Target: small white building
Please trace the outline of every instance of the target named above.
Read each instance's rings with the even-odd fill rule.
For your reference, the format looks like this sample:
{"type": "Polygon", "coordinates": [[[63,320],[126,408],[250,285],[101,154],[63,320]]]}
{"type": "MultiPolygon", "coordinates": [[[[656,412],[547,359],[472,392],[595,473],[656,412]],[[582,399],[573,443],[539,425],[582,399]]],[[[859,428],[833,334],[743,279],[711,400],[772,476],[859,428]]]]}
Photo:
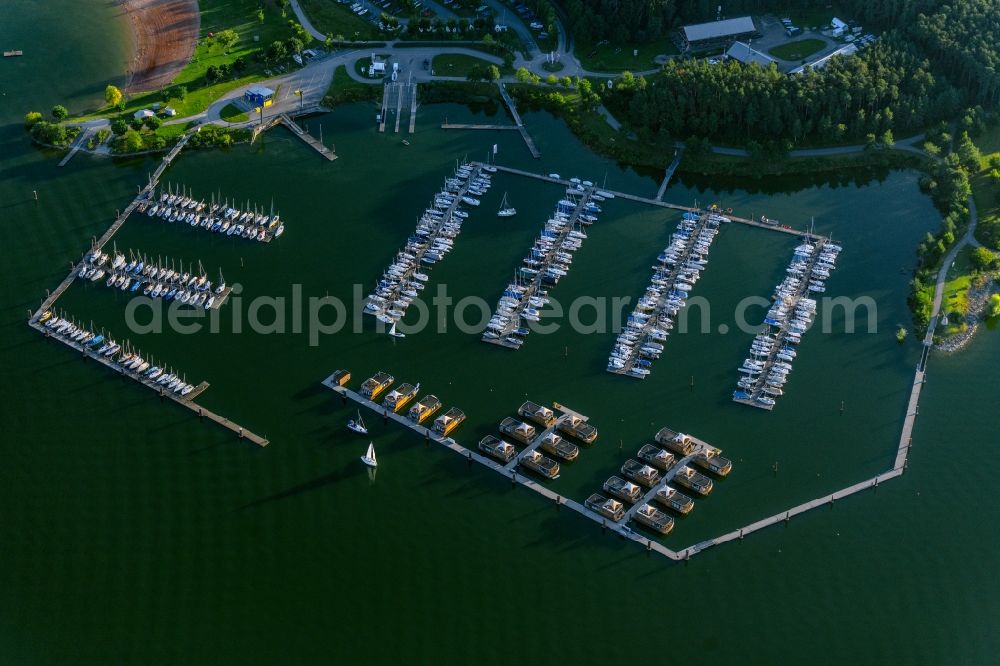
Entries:
{"type": "Polygon", "coordinates": [[[368,76],[371,77],[384,76],[386,73],[386,62],[373,53],[371,57],[371,63],[368,70],[368,76]]]}
{"type": "Polygon", "coordinates": [[[176,116],[177,113],[176,110],[169,106],[163,109],[163,113],[165,116],[172,117],[176,116]]]}
{"type": "Polygon", "coordinates": [[[144,120],[155,116],[155,114],[152,110],[148,109],[143,109],[134,113],[134,119],[139,120],[144,120]]]}
{"type": "Polygon", "coordinates": [[[831,32],[832,36],[836,37],[840,37],[848,31],[848,24],[836,17],[831,20],[831,32]]]}

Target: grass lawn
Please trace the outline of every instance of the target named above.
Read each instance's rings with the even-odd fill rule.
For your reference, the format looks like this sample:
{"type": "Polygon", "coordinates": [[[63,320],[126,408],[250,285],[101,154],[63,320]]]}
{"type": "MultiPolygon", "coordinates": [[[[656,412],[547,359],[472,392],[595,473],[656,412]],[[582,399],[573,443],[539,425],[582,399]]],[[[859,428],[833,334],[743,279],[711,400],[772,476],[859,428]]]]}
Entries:
{"type": "Polygon", "coordinates": [[[483,68],[487,67],[493,63],[471,56],[462,54],[444,54],[435,56],[432,61],[432,68],[435,75],[446,76],[466,77],[473,69],[478,66],[483,68]]]}
{"type": "Polygon", "coordinates": [[[974,142],[985,159],[992,153],[1000,153],[1000,125],[988,129],[980,136],[975,138],[974,142]]]}
{"type": "Polygon", "coordinates": [[[769,49],[768,53],[772,56],[788,61],[800,61],[822,50],[826,45],[825,41],[818,39],[809,38],[790,42],[769,49]]]}
{"type": "MultiPolygon", "coordinates": [[[[157,91],[132,96],[126,102],[125,113],[132,113],[157,103],[168,104],[177,110],[178,116],[183,117],[202,112],[213,101],[228,91],[264,78],[265,64],[254,57],[255,53],[274,41],[288,39],[293,33],[275,3],[256,0],[199,0],[201,18],[200,39],[191,60],[166,90],[175,92],[180,85],[186,87],[188,92],[183,98],[157,91]],[[210,84],[205,80],[205,71],[212,65],[232,64],[239,57],[243,57],[247,67],[238,77],[210,84]],[[206,39],[209,33],[219,32],[226,29],[233,29],[239,33],[240,39],[230,51],[225,52],[220,45],[207,43],[206,39]],[[264,21],[260,22],[257,16],[258,8],[263,8],[264,21]]],[[[76,120],[112,115],[118,113],[105,108],[94,114],[76,120]]]]}
{"type": "Polygon", "coordinates": [[[335,0],[300,0],[300,5],[315,27],[324,34],[333,35],[335,39],[346,40],[365,40],[378,39],[380,34],[375,25],[365,18],[359,17],[352,12],[347,5],[341,5],[335,0]]]}
{"type": "Polygon", "coordinates": [[[156,134],[166,139],[170,144],[189,128],[189,123],[175,123],[177,124],[163,125],[156,130],[156,134]]]}
{"type": "Polygon", "coordinates": [[[249,117],[249,114],[238,107],[233,103],[228,103],[220,112],[220,117],[227,122],[232,123],[238,123],[247,121],[249,117]]]}
{"type": "Polygon", "coordinates": [[[364,84],[353,79],[349,76],[346,67],[342,65],[336,68],[329,88],[324,98],[324,104],[334,105],[340,103],[379,99],[384,91],[378,80],[373,79],[373,84],[364,84]]]}
{"type": "Polygon", "coordinates": [[[644,44],[616,46],[611,44],[591,45],[578,44],[575,52],[584,68],[596,71],[621,71],[626,70],[637,71],[655,69],[657,66],[653,59],[659,54],[676,55],[678,51],[671,39],[664,39],[644,44]],[[634,49],[638,49],[638,56],[633,55],[634,49]]]}
{"type": "Polygon", "coordinates": [[[993,249],[1000,249],[1000,184],[992,178],[990,174],[991,170],[988,165],[990,156],[984,153],[982,163],[984,168],[979,173],[974,175],[970,180],[977,209],[978,221],[976,236],[978,240],[993,249]]]}

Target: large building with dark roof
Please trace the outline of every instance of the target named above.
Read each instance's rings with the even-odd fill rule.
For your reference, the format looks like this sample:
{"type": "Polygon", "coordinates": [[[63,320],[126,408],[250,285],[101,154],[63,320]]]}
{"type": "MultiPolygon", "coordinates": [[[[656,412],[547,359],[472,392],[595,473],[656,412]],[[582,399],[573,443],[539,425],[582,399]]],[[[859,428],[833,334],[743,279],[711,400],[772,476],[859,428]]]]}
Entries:
{"type": "Polygon", "coordinates": [[[742,17],[685,26],[680,31],[680,40],[683,51],[697,50],[720,46],[726,46],[737,40],[745,41],[757,35],[757,29],[751,16],[742,17]]]}

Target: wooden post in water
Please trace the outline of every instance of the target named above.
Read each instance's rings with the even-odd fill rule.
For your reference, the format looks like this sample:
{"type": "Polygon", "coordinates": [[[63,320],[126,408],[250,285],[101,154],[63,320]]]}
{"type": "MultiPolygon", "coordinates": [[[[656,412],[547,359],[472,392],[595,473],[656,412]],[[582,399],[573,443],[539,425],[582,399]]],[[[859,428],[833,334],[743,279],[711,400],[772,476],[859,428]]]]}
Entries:
{"type": "Polygon", "coordinates": [[[840,415],[843,416],[845,409],[845,403],[842,399],[840,406],[840,415]]]}
{"type": "Polygon", "coordinates": [[[695,383],[694,376],[690,376],[690,383],[689,385],[690,391],[694,392],[693,391],[695,383]]]}
{"type": "Polygon", "coordinates": [[[33,190],[33,198],[36,203],[38,202],[38,195],[37,190],[33,190]]]}

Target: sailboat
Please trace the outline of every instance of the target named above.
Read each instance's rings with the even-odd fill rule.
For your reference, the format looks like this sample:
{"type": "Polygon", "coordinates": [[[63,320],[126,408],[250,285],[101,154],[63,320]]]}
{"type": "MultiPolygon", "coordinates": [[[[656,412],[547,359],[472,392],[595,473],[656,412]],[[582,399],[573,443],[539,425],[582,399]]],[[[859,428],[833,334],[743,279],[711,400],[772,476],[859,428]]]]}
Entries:
{"type": "Polygon", "coordinates": [[[347,423],[347,427],[354,432],[361,434],[367,434],[368,432],[367,428],[362,418],[359,409],[357,415],[357,419],[349,419],[347,423]]]}
{"type": "Polygon", "coordinates": [[[389,335],[397,338],[401,338],[405,337],[405,334],[397,330],[397,324],[395,320],[393,320],[392,324],[388,333],[389,335]]]}
{"type": "Polygon", "coordinates": [[[374,447],[373,442],[370,442],[369,446],[365,455],[360,458],[362,462],[369,467],[375,468],[378,464],[375,455],[375,451],[374,447]]]}
{"type": "Polygon", "coordinates": [[[498,210],[497,215],[499,217],[511,217],[517,214],[516,208],[510,205],[507,195],[505,191],[503,198],[500,209],[498,210]]]}

